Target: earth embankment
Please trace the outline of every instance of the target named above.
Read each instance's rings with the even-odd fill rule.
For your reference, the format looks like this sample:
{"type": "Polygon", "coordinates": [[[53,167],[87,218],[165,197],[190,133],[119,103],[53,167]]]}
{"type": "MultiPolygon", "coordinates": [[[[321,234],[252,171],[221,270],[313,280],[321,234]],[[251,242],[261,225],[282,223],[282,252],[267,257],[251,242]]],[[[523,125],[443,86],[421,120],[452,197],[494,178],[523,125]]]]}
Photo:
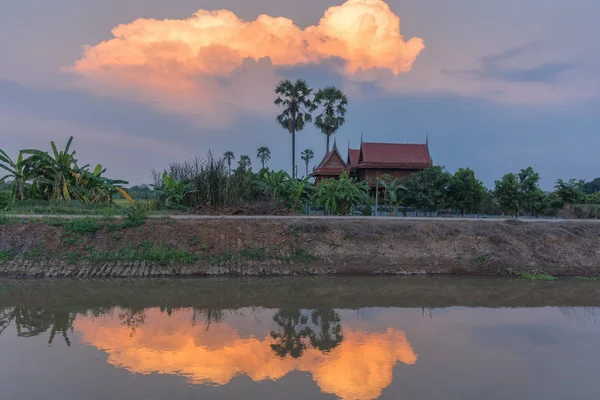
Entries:
{"type": "Polygon", "coordinates": [[[434,220],[306,219],[290,217],[277,220],[257,217],[252,219],[179,220],[167,219],[149,220],[139,227],[128,227],[122,222],[91,221],[87,220],[18,222],[0,225],[0,276],[27,277],[124,277],[244,275],[261,276],[284,275],[363,274],[403,274],[514,275],[519,273],[544,274],[559,276],[600,276],[600,224],[587,222],[545,222],[450,220],[434,220]]]}

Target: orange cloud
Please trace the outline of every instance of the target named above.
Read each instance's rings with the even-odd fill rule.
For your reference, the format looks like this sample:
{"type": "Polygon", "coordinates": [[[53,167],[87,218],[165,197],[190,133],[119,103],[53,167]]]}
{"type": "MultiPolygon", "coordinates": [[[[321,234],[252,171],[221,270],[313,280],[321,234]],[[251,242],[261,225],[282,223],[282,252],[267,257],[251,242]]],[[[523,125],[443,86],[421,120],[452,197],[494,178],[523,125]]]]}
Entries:
{"type": "Polygon", "coordinates": [[[314,349],[307,349],[300,358],[280,358],[273,353],[270,346],[274,341],[270,336],[241,338],[234,328],[225,323],[214,325],[208,332],[201,326],[190,326],[191,312],[179,312],[170,317],[156,309],[146,311],[145,324],[137,329],[134,334],[115,316],[104,316],[99,318],[81,317],[75,321],[74,328],[82,334],[83,341],[107,352],[109,363],[136,373],[145,374],[156,373],[184,375],[191,383],[224,385],[237,375],[243,374],[255,381],[279,379],[294,370],[309,372],[324,393],[332,393],[345,400],[364,399],[374,399],[380,396],[383,389],[391,384],[393,377],[393,367],[399,362],[411,365],[416,363],[417,358],[404,332],[388,328],[384,333],[368,333],[343,327],[344,339],[341,344],[326,354],[314,349]]]}
{"type": "MultiPolygon", "coordinates": [[[[219,103],[236,102],[235,95],[228,93],[217,78],[224,78],[243,68],[244,60],[249,59],[257,63],[265,59],[262,71],[251,77],[265,84],[264,90],[270,95],[272,87],[279,78],[272,68],[284,66],[295,66],[316,63],[333,58],[342,60],[344,66],[341,72],[348,75],[375,68],[389,70],[396,75],[409,71],[424,46],[421,39],[415,38],[405,41],[400,32],[400,20],[383,0],[348,0],[342,5],[328,8],[318,25],[300,29],[291,19],[261,15],[254,21],[242,20],[229,10],[208,11],[200,10],[188,19],[174,20],[138,19],[112,29],[113,38],[96,45],[84,47],[84,56],[69,69],[90,81],[99,90],[114,89],[139,91],[142,97],[150,96],[159,101],[165,96],[177,99],[180,104],[172,104],[172,100],[166,100],[175,110],[192,101],[206,107],[219,103]]],[[[258,103],[254,100],[247,104],[233,104],[243,107],[258,103]]]]}

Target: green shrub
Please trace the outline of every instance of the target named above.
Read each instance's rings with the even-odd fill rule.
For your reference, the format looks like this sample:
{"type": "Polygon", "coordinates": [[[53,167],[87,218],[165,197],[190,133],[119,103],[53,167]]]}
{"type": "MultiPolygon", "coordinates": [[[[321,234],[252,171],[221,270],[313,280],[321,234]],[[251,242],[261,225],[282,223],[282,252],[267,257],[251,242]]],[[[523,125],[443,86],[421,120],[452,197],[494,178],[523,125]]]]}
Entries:
{"type": "Polygon", "coordinates": [[[522,273],[518,273],[517,276],[519,279],[538,280],[544,280],[548,281],[557,280],[558,278],[554,276],[547,274],[540,274],[522,273]]]}
{"type": "Polygon", "coordinates": [[[12,200],[12,196],[10,192],[8,191],[0,190],[0,211],[7,211],[11,206],[12,200]]]}
{"type": "Polygon", "coordinates": [[[123,224],[125,228],[138,227],[144,224],[148,217],[147,207],[142,204],[137,204],[126,209],[124,222],[123,224]]]}
{"type": "Polygon", "coordinates": [[[98,220],[89,218],[84,218],[82,219],[74,219],[67,221],[64,225],[66,232],[77,234],[94,234],[103,228],[103,226],[98,220]]]}

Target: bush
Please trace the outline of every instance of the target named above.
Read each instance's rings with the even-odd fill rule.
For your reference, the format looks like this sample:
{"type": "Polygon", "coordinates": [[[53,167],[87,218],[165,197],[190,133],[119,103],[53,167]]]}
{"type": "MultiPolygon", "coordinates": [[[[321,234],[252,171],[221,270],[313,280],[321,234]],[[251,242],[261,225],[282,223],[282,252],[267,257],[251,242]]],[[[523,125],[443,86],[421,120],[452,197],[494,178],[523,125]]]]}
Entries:
{"type": "Polygon", "coordinates": [[[0,211],[6,211],[10,208],[12,201],[12,196],[10,192],[8,191],[0,190],[0,211]]]}
{"type": "Polygon", "coordinates": [[[138,227],[144,224],[148,217],[147,212],[147,207],[140,203],[136,203],[136,204],[126,209],[126,212],[124,222],[124,227],[138,227]]]}

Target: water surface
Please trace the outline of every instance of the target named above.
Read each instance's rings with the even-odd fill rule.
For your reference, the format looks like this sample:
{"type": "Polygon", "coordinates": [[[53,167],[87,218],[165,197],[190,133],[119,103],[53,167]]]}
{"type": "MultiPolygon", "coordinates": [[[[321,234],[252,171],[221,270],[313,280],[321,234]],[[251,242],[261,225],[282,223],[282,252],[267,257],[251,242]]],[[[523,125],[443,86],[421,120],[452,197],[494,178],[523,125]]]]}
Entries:
{"type": "Polygon", "coordinates": [[[600,382],[596,377],[600,354],[600,328],[597,317],[600,283],[571,281],[555,282],[528,282],[499,279],[354,277],[348,278],[224,279],[121,281],[0,281],[0,399],[263,399],[267,398],[304,399],[595,399],[600,392],[600,382]]]}

